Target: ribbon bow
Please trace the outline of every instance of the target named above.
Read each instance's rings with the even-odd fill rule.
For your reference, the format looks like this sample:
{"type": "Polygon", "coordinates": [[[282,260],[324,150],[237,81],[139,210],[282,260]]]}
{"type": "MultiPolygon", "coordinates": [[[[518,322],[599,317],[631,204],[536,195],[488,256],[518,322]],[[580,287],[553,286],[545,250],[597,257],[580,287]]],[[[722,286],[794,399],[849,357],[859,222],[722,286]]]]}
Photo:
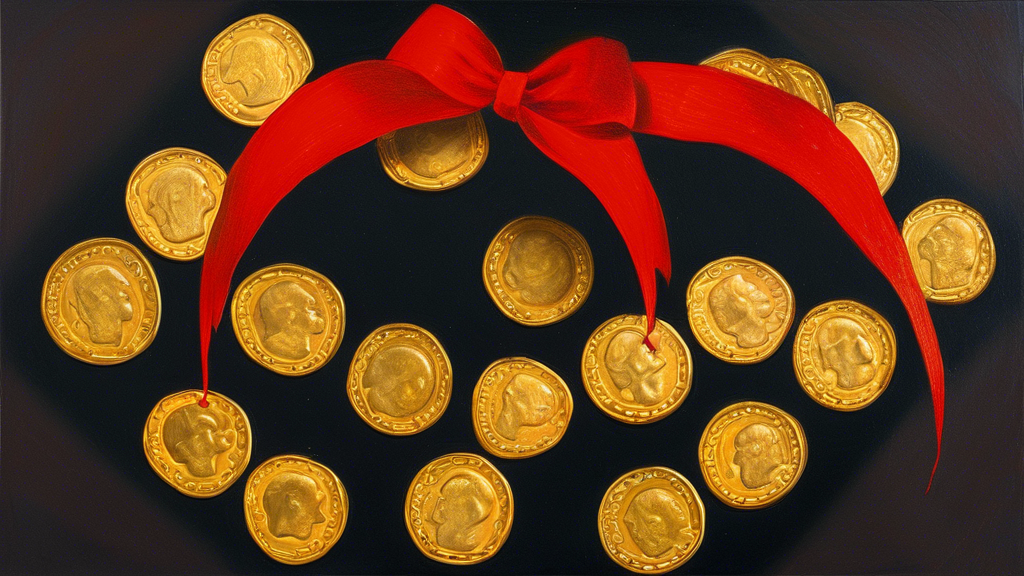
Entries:
{"type": "Polygon", "coordinates": [[[451,9],[436,5],[427,9],[394,46],[386,60],[358,62],[339,68],[297,90],[263,123],[232,168],[227,181],[222,206],[211,233],[204,258],[200,296],[200,338],[204,391],[208,385],[208,349],[212,330],[220,323],[233,272],[246,248],[273,207],[305,177],[342,154],[396,129],[471,113],[491,104],[499,116],[517,123],[539,150],[578,178],[598,197],[623,237],[636,268],[648,318],[655,318],[657,270],[669,281],[671,265],[665,220],[631,133],[640,132],[681,140],[722,144],[750,155],[785,173],[813,194],[896,289],[912,321],[930,380],[935,411],[937,442],[941,446],[944,387],[942,360],[930,316],[901,237],[883,201],[869,167],[848,139],[817,108],[776,88],[709,67],[653,62],[631,62],[624,44],[596,37],[569,45],[528,73],[505,71],[496,48],[473,22],[451,9]]]}

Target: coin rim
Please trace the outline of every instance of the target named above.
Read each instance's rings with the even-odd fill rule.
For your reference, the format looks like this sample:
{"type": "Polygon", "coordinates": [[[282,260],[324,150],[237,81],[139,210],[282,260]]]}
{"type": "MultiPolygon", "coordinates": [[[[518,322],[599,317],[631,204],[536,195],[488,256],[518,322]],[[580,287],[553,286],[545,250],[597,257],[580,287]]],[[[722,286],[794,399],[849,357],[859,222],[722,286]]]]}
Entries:
{"type": "Polygon", "coordinates": [[[802,94],[805,93],[802,89],[802,84],[797,76],[790,71],[789,67],[795,68],[815,81],[815,89],[820,89],[824,98],[823,109],[816,104],[808,101],[801,96],[800,97],[822,112],[834,123],[835,121],[835,105],[824,78],[815,70],[809,66],[801,62],[785,57],[771,58],[772,63],[789,75],[794,84],[802,94]],[[820,84],[816,81],[820,80],[820,84]]]}
{"type": "MultiPolygon", "coordinates": [[[[482,146],[482,154],[476,159],[478,151],[474,149],[474,155],[470,160],[468,170],[460,171],[458,176],[444,184],[437,178],[428,178],[415,173],[399,157],[394,141],[396,130],[383,135],[376,139],[376,146],[379,160],[384,171],[393,181],[404,187],[415,190],[433,192],[447,191],[463,184],[477,174],[482,168],[489,154],[489,138],[483,118],[479,111],[461,116],[468,118],[468,124],[471,137],[478,131],[483,141],[482,146]],[[404,180],[400,178],[397,172],[400,166],[407,172],[415,176],[404,180]]],[[[404,130],[418,125],[398,129],[404,130]]]]}
{"type": "Polygon", "coordinates": [[[763,54],[749,48],[737,47],[720,51],[702,60],[699,65],[713,68],[752,80],[749,76],[731,70],[727,67],[723,68],[717,65],[720,58],[727,57],[733,57],[741,55],[757,61],[767,69],[772,71],[791,85],[795,89],[791,91],[768,82],[761,82],[803,100],[799,95],[795,94],[796,86],[794,77],[783,69],[772,59],[763,54]]]}
{"type": "MultiPolygon", "coordinates": [[[[897,135],[895,129],[889,121],[876,110],[865,104],[854,101],[834,104],[834,109],[836,118],[835,122],[837,127],[841,118],[846,113],[839,108],[850,109],[856,109],[860,107],[860,111],[870,114],[884,126],[892,136],[893,146],[893,165],[891,174],[883,180],[884,187],[879,185],[879,189],[880,195],[884,196],[891,188],[897,176],[900,158],[900,149],[899,140],[897,135]]],[[[868,163],[858,148],[857,150],[861,157],[868,163]]]]}

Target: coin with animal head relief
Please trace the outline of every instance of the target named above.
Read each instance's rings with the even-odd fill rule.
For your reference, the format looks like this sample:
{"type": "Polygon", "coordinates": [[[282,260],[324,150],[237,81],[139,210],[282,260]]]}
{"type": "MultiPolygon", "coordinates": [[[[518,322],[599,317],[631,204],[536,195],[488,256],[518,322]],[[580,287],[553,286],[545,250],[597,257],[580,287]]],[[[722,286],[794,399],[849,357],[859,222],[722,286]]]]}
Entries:
{"type": "Polygon", "coordinates": [[[155,472],[167,483],[183,494],[197,498],[205,498],[215,496],[225,491],[241,476],[249,462],[253,445],[250,424],[244,411],[231,399],[211,391],[207,394],[207,407],[199,405],[204,393],[200,390],[188,390],[164,397],[149,414],[143,433],[143,443],[147,460],[155,472]]]}
{"type": "Polygon", "coordinates": [[[892,185],[897,173],[899,162],[899,144],[894,128],[882,115],[867,105],[855,102],[835,104],[835,124],[855,146],[870,168],[880,191],[884,195],[892,185]]]}
{"type": "Polygon", "coordinates": [[[341,294],[331,281],[324,276],[308,268],[292,264],[277,264],[257,271],[244,280],[236,290],[231,303],[232,323],[236,337],[246,354],[259,364],[277,373],[290,376],[300,376],[320,369],[332,358],[340,346],[345,326],[345,307],[341,294]]]}
{"type": "Polygon", "coordinates": [[[377,139],[378,154],[385,172],[397,183],[412,189],[428,191],[441,191],[453,188],[467,181],[480,170],[488,154],[489,144],[486,128],[481,113],[475,112],[468,115],[416,125],[391,132],[377,139]]]}
{"type": "Polygon", "coordinates": [[[79,243],[65,251],[52,265],[45,278],[41,301],[42,316],[48,332],[61,349],[71,356],[87,363],[105,365],[121,363],[139,354],[149,346],[155,336],[160,323],[161,303],[160,291],[152,266],[135,246],[115,238],[96,238],[79,243]]]}

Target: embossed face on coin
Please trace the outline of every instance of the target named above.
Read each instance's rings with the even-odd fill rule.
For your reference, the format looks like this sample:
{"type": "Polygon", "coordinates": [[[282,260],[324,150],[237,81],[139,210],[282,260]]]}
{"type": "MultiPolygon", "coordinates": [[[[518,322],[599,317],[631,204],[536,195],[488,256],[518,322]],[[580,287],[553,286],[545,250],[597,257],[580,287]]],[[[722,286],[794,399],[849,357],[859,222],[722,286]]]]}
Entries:
{"type": "Polygon", "coordinates": [[[378,153],[385,172],[395,181],[404,186],[418,190],[437,191],[446,190],[462,184],[479,171],[488,154],[489,144],[485,126],[479,111],[465,116],[421,124],[397,130],[377,139],[378,153]]]}
{"type": "Polygon", "coordinates": [[[635,469],[616,480],[607,491],[600,507],[598,521],[603,546],[610,557],[622,566],[634,572],[659,574],[675,569],[690,559],[702,542],[704,530],[704,507],[693,486],[676,471],[660,467],[635,469]]]}
{"type": "Polygon", "coordinates": [[[836,125],[855,146],[869,166],[883,195],[888,191],[896,177],[899,161],[899,145],[894,128],[883,116],[868,106],[854,101],[835,105],[836,125]]]}
{"type": "Polygon", "coordinates": [[[288,67],[288,51],[280,41],[271,36],[250,36],[238,40],[225,51],[220,61],[220,79],[235,96],[239,102],[248,106],[261,106],[283,99],[289,86],[292,82],[290,69],[288,67]]]}
{"type": "Polygon", "coordinates": [[[309,539],[315,525],[327,522],[321,509],[326,495],[317,489],[317,484],[313,478],[299,473],[285,472],[273,478],[267,485],[262,498],[262,505],[265,512],[269,531],[277,538],[291,537],[302,540],[309,539]]]}
{"type": "Polygon", "coordinates": [[[592,283],[593,262],[589,247],[577,231],[558,221],[548,218],[528,216],[516,220],[505,226],[491,242],[484,263],[485,289],[505,315],[522,324],[538,326],[554,323],[572,314],[582,305],[589,293],[592,283]]]}
{"type": "Polygon", "coordinates": [[[134,313],[131,301],[129,282],[118,270],[111,266],[102,264],[84,266],[70,277],[70,285],[74,297],[71,304],[81,322],[87,327],[88,338],[92,343],[119,346],[123,337],[122,325],[133,318],[134,313]]]}
{"type": "Polygon", "coordinates": [[[324,331],[326,322],[314,296],[295,281],[285,280],[271,285],[259,296],[257,308],[258,314],[257,320],[262,323],[261,339],[269,352],[290,360],[298,360],[310,355],[310,337],[324,331]]]}
{"type": "Polygon", "coordinates": [[[197,238],[204,233],[203,224],[203,216],[215,207],[216,201],[201,173],[194,168],[182,166],[168,169],[155,178],[149,189],[149,205],[146,212],[154,218],[163,236],[173,242],[183,242],[197,238]]]}
{"type": "Polygon", "coordinates": [[[511,491],[506,480],[492,464],[481,457],[471,454],[458,453],[444,456],[433,461],[421,470],[411,484],[405,503],[406,526],[416,545],[424,555],[434,560],[450,564],[473,564],[490,558],[498,551],[510,532],[513,513],[513,504],[511,491]]]}

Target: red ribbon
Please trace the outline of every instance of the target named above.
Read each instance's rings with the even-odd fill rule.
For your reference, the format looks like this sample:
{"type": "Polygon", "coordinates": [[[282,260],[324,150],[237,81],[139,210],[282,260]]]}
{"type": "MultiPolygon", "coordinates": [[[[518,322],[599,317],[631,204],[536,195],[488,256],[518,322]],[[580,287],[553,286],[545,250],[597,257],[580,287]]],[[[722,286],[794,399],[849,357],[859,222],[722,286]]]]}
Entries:
{"type": "Polygon", "coordinates": [[[394,46],[386,60],[358,62],[333,71],[294,92],[257,131],[229,173],[223,202],[205,252],[200,298],[200,334],[204,392],[208,385],[208,348],[212,330],[220,323],[235,267],[256,232],[275,205],[304,178],[338,156],[396,129],[471,113],[491,104],[498,115],[518,123],[526,135],[542,152],[582,181],[602,202],[622,236],[636,268],[648,318],[655,318],[657,270],[669,281],[672,269],[665,220],[631,133],[640,132],[676,139],[720,144],[742,151],[785,173],[814,194],[897,291],[913,324],[931,383],[938,441],[941,446],[944,386],[942,361],[935,332],[903,241],[883,201],[871,171],[851,142],[817,108],[776,88],[712,68],[671,63],[631,62],[624,44],[602,37],[573,43],[527,73],[504,71],[497,49],[470,19],[437,4],[427,9],[394,46]]]}

